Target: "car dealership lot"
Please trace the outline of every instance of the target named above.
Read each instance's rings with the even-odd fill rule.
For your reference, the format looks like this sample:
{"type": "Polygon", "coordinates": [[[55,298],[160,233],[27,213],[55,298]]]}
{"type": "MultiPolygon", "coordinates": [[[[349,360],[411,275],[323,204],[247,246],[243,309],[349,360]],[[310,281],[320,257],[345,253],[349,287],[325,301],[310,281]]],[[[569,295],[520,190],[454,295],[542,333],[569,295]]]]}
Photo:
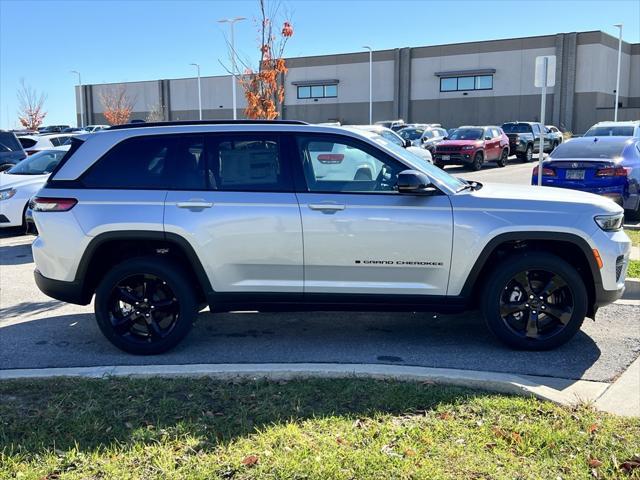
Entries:
{"type": "Polygon", "coordinates": [[[142,357],[125,354],[110,344],[98,330],[91,306],[82,307],[60,303],[45,296],[35,287],[30,246],[33,236],[15,236],[8,232],[0,237],[0,367],[4,369],[113,365],[222,363],[281,363],[296,362],[379,363],[508,372],[565,378],[610,381],[619,375],[640,353],[640,329],[637,320],[639,306],[619,302],[601,309],[596,322],[586,321],[580,333],[565,346],[549,352],[520,352],[509,350],[497,342],[485,329],[479,314],[447,315],[400,313],[356,313],[350,312],[201,314],[195,327],[183,343],[171,352],[156,357],[142,357]]]}

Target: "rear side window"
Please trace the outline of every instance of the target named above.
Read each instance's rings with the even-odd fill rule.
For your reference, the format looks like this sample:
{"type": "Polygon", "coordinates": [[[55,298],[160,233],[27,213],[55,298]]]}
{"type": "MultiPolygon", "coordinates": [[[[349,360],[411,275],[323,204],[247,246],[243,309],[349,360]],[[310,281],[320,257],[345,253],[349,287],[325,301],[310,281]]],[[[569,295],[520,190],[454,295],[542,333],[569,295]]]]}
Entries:
{"type": "Polygon", "coordinates": [[[18,141],[13,133],[4,132],[0,132],[0,152],[8,152],[19,151],[22,149],[18,141]]]}
{"type": "Polygon", "coordinates": [[[167,135],[150,136],[130,138],[116,145],[91,167],[81,180],[84,186],[91,188],[202,190],[206,188],[203,136],[167,135]]]}
{"type": "Polygon", "coordinates": [[[210,135],[207,146],[209,165],[208,179],[210,187],[215,190],[232,191],[293,191],[292,181],[288,169],[283,161],[279,136],[262,134],[240,135],[220,135],[210,135]]]}
{"type": "Polygon", "coordinates": [[[30,138],[25,137],[21,137],[20,136],[19,141],[22,145],[23,148],[30,148],[34,146],[37,142],[37,140],[30,138]]]}

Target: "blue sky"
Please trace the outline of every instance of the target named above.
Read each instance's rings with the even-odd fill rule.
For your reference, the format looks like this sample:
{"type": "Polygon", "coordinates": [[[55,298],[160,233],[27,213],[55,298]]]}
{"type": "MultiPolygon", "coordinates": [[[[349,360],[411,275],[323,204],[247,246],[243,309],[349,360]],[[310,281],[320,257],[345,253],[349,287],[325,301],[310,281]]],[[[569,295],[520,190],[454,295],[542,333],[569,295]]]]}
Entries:
{"type": "MultiPolygon", "coordinates": [[[[215,21],[223,17],[244,16],[249,20],[236,25],[237,50],[246,56],[253,56],[256,51],[257,31],[253,20],[257,14],[257,0],[134,0],[120,1],[84,0],[58,1],[0,0],[0,128],[14,128],[17,117],[16,92],[21,78],[38,90],[47,94],[45,123],[75,123],[73,86],[77,79],[69,70],[80,70],[84,84],[183,77],[195,74],[191,62],[201,63],[203,76],[226,73],[217,59],[225,59],[224,27],[215,21]]],[[[312,55],[358,51],[365,44],[381,49],[594,30],[602,30],[617,36],[613,24],[624,22],[624,39],[633,43],[640,42],[640,0],[527,1],[502,1],[302,0],[283,1],[281,11],[291,17],[295,32],[286,52],[287,56],[312,55]]]]}

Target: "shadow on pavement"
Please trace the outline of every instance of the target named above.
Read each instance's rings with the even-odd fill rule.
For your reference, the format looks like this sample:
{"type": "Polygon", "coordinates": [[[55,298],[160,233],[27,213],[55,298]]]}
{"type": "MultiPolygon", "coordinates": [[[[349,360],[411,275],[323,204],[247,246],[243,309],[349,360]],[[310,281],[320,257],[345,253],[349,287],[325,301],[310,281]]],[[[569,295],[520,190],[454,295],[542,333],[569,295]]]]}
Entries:
{"type": "Polygon", "coordinates": [[[31,244],[21,244],[17,245],[0,245],[0,266],[19,265],[28,264],[33,262],[31,247],[31,244]]]}
{"type": "MultiPolygon", "coordinates": [[[[423,313],[334,312],[213,314],[206,312],[201,314],[192,332],[177,348],[160,356],[144,357],[126,354],[113,347],[100,333],[92,314],[75,314],[56,316],[4,326],[0,331],[0,369],[79,366],[218,363],[374,363],[493,371],[584,380],[585,374],[601,356],[601,351],[592,338],[581,331],[569,343],[553,351],[541,352],[513,351],[498,343],[487,331],[478,314],[437,316],[423,313]]],[[[607,371],[599,376],[614,376],[620,372],[607,371]]],[[[590,378],[601,381],[607,378],[590,378]]]]}

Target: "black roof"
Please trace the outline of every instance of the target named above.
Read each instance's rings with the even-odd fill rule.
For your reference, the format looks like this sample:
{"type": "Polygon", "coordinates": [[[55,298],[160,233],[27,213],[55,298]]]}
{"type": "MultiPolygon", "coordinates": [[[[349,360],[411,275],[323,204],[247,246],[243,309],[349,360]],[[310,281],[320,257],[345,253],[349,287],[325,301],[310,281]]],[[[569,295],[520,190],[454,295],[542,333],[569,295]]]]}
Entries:
{"type": "Polygon", "coordinates": [[[140,122],[124,124],[112,126],[108,130],[116,130],[134,128],[171,126],[190,125],[213,125],[236,124],[256,125],[269,124],[294,125],[309,125],[305,122],[296,120],[253,120],[244,119],[240,120],[203,120],[181,121],[151,122],[140,122]]]}

